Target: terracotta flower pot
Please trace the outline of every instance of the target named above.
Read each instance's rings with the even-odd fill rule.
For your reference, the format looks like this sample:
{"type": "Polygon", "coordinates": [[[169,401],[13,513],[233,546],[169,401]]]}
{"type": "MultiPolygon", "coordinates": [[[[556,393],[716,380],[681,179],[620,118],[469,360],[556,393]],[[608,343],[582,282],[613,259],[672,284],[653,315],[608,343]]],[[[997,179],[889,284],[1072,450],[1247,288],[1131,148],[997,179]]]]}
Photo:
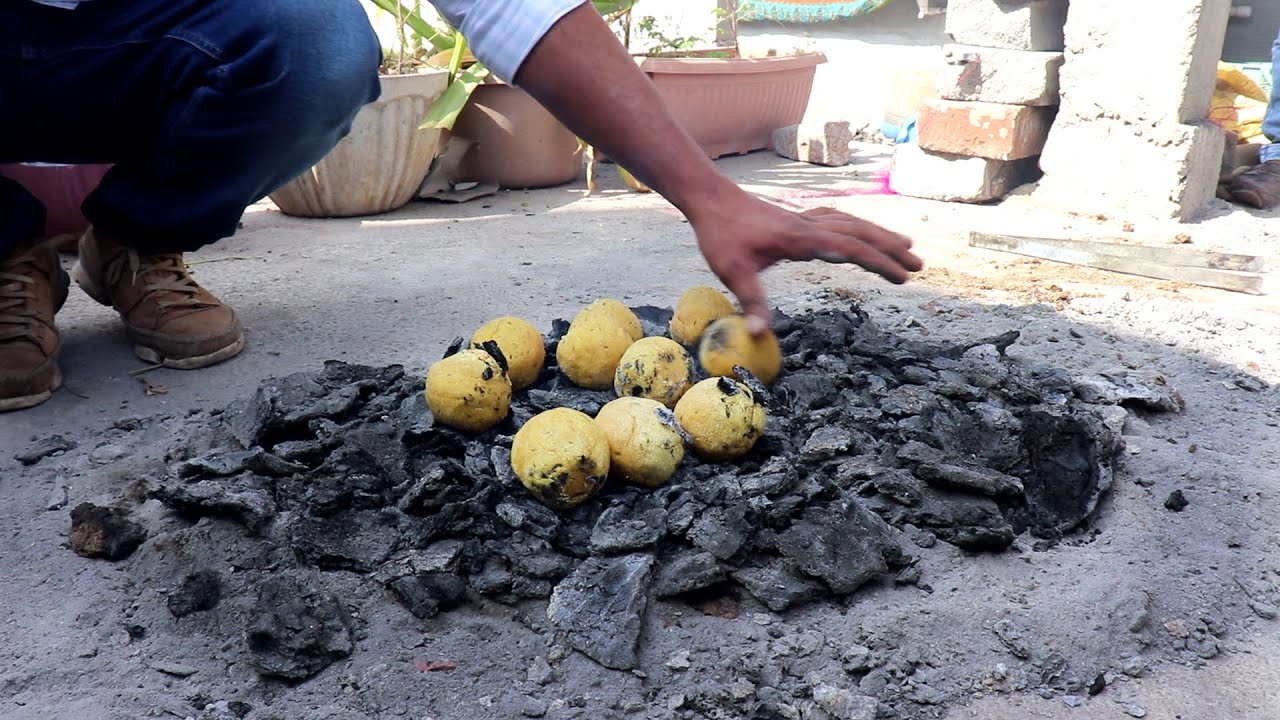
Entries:
{"type": "Polygon", "coordinates": [[[474,141],[475,145],[464,156],[458,169],[457,180],[492,183],[504,188],[533,188],[554,186],[570,182],[578,177],[582,164],[576,136],[524,91],[504,83],[494,82],[478,86],[455,124],[453,135],[474,141]]]}
{"type": "Polygon", "coordinates": [[[800,123],[806,111],[817,65],[827,61],[820,52],[797,55],[759,58],[649,57],[640,60],[640,67],[651,79],[674,116],[712,158],[770,148],[773,129],[800,123]]]}
{"type": "Polygon", "coordinates": [[[66,234],[78,234],[83,232],[89,224],[81,211],[81,206],[86,198],[98,185],[110,166],[105,164],[67,165],[53,164],[0,164],[0,177],[6,177],[16,181],[23,186],[44,205],[47,213],[44,235],[51,237],[66,234]]]}
{"type": "Polygon", "coordinates": [[[345,217],[387,212],[407,204],[416,194],[441,144],[441,130],[418,128],[427,111],[446,88],[448,73],[444,70],[429,70],[421,73],[382,77],[382,95],[379,100],[366,106],[357,114],[350,133],[327,155],[309,170],[269,196],[285,214],[308,217],[345,217]]]}

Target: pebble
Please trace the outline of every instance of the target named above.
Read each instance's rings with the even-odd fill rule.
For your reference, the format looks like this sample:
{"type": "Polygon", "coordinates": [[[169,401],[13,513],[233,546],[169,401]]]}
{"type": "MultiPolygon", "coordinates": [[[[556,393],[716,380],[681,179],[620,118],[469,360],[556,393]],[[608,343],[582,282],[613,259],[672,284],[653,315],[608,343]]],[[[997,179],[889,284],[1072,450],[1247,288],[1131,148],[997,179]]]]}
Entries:
{"type": "Polygon", "coordinates": [[[1062,698],[1065,705],[1073,708],[1080,707],[1084,702],[1083,697],[1076,695],[1066,695],[1062,698]]]}
{"type": "Polygon", "coordinates": [[[1144,672],[1146,668],[1145,662],[1141,658],[1134,656],[1121,659],[1121,671],[1126,675],[1130,677],[1140,677],[1144,672]]]}
{"type": "Polygon", "coordinates": [[[666,662],[666,667],[673,670],[686,670],[691,666],[690,661],[690,654],[688,649],[682,649],[673,653],[666,662]]]}
{"type": "Polygon", "coordinates": [[[526,717],[537,718],[544,717],[547,713],[549,708],[547,702],[539,699],[530,697],[526,701],[521,710],[521,714],[526,717]]]}
{"type": "Polygon", "coordinates": [[[161,673],[181,678],[190,677],[198,672],[198,668],[192,666],[179,663],[173,663],[162,661],[149,663],[151,668],[161,673]]]}
{"type": "Polygon", "coordinates": [[[1277,607],[1268,603],[1257,601],[1252,601],[1248,604],[1255,614],[1264,619],[1274,619],[1277,615],[1277,607]]]}
{"type": "Polygon", "coordinates": [[[763,613],[754,613],[752,616],[752,620],[756,625],[767,626],[772,623],[772,619],[770,615],[763,613]]]}
{"type": "Polygon", "coordinates": [[[1147,712],[1146,708],[1138,702],[1125,702],[1122,707],[1125,713],[1133,717],[1142,718],[1146,716],[1147,712]]]}
{"type": "Polygon", "coordinates": [[[56,511],[62,509],[68,504],[69,500],[68,489],[66,485],[58,484],[52,491],[45,505],[46,511],[56,511]]]}
{"type": "Polygon", "coordinates": [[[527,679],[531,682],[541,685],[545,685],[549,683],[552,677],[552,670],[546,658],[538,655],[533,661],[527,671],[527,679]]]}

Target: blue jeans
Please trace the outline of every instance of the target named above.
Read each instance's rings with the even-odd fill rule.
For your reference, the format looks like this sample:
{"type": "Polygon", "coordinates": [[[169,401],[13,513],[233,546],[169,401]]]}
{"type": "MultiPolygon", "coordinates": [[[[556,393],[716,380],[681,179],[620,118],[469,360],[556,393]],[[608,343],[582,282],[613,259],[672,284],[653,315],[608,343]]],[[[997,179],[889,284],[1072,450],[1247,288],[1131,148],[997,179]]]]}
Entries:
{"type": "MultiPolygon", "coordinates": [[[[115,165],[82,206],[87,219],[145,254],[189,251],[233,234],[246,207],[291,180],[326,154],[348,132],[356,112],[379,95],[380,45],[358,0],[92,0],[69,12],[23,0],[0,0],[0,162],[111,163],[115,165]]],[[[44,228],[44,208],[16,182],[0,179],[0,257],[44,228]]]]}
{"type": "Polygon", "coordinates": [[[1267,111],[1264,117],[1263,130],[1265,136],[1273,142],[1263,147],[1261,153],[1261,161],[1280,160],[1280,35],[1272,46],[1272,92],[1267,111]]]}

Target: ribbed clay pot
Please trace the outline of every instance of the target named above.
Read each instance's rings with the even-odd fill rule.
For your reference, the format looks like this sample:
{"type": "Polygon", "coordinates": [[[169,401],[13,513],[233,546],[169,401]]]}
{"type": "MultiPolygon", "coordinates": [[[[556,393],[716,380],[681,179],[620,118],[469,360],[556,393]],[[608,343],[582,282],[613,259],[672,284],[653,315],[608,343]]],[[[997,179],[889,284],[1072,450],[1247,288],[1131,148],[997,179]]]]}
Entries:
{"type": "Polygon", "coordinates": [[[418,128],[426,112],[447,87],[447,70],[428,70],[410,75],[382,76],[381,81],[382,93],[379,100],[366,106],[357,114],[350,133],[327,155],[309,170],[269,196],[284,214],[307,217],[343,217],[382,213],[402,207],[415,197],[441,144],[441,130],[418,128]]]}

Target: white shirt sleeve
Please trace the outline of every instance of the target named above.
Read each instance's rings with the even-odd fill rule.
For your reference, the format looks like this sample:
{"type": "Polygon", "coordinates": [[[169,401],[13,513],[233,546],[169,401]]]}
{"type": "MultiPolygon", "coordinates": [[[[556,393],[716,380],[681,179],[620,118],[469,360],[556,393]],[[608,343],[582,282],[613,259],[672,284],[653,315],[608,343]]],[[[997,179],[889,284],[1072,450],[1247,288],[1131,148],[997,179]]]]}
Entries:
{"type": "Polygon", "coordinates": [[[586,0],[430,0],[438,11],[468,39],[473,53],[498,77],[511,83],[522,64],[534,47],[559,19],[572,10],[583,4],[586,0]]]}

